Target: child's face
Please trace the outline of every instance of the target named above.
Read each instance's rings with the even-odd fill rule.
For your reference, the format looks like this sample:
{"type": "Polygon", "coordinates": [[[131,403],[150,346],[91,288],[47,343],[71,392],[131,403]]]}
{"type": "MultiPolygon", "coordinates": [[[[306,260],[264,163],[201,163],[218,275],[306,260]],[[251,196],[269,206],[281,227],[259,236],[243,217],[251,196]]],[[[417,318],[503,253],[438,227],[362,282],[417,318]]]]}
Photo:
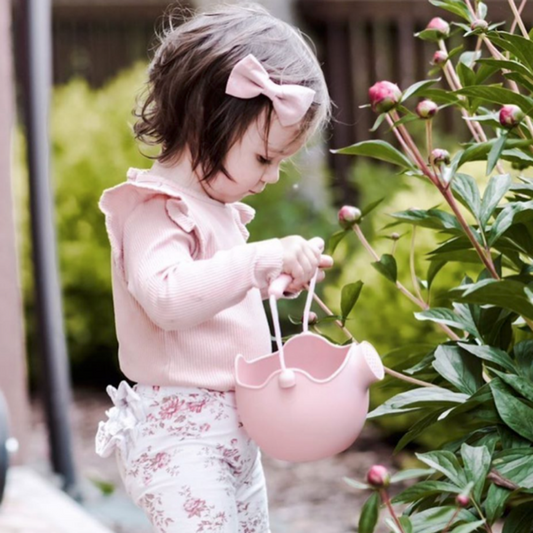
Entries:
{"type": "Polygon", "coordinates": [[[268,144],[269,148],[268,161],[263,137],[264,127],[264,117],[251,125],[240,140],[229,151],[225,160],[225,166],[229,174],[235,181],[229,180],[223,173],[219,173],[210,183],[202,182],[203,187],[210,196],[224,203],[232,203],[252,194],[261,192],[267,185],[278,181],[280,163],[295,154],[305,143],[305,139],[293,141],[297,131],[297,126],[283,127],[273,112],[268,144]]]}

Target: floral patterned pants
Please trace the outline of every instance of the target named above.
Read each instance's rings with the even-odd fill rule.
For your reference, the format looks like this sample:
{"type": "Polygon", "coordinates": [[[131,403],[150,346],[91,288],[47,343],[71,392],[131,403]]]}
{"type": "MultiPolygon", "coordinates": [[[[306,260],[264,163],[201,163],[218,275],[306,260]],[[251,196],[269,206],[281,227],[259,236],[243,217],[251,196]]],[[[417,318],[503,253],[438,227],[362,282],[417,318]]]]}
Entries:
{"type": "Polygon", "coordinates": [[[145,511],[157,533],[270,533],[266,484],[261,461],[261,452],[245,431],[237,414],[234,391],[224,392],[201,388],[163,387],[137,384],[132,387],[123,380],[117,389],[109,385],[106,389],[114,404],[107,412],[108,420],[100,422],[95,441],[97,454],[105,458],[115,453],[118,468],[127,493],[137,505],[145,511]]]}

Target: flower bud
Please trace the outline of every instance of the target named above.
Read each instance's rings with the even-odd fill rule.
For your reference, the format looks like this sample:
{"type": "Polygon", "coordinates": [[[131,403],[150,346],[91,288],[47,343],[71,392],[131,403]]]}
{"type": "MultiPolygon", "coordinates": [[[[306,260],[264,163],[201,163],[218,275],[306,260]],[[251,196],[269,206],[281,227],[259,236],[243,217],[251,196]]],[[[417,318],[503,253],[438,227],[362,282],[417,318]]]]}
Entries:
{"type": "Polygon", "coordinates": [[[448,54],[443,51],[439,50],[434,53],[433,58],[431,63],[435,65],[444,65],[448,59],[448,54]]]}
{"type": "MultiPolygon", "coordinates": [[[[313,325],[317,323],[318,321],[318,317],[316,313],[312,311],[309,312],[308,323],[309,325],[313,325]]],[[[304,318],[302,315],[302,323],[304,322],[304,318]]]]}
{"type": "Polygon", "coordinates": [[[438,111],[438,105],[431,100],[427,99],[420,102],[417,106],[416,111],[419,117],[423,119],[429,119],[433,118],[438,111]]]}
{"type": "Polygon", "coordinates": [[[380,81],[373,85],[369,90],[369,96],[372,108],[375,112],[382,113],[392,110],[400,101],[402,93],[397,85],[387,81],[380,81]]]}
{"type": "Polygon", "coordinates": [[[478,29],[484,32],[488,29],[488,22],[482,19],[477,19],[471,24],[471,28],[472,30],[476,30],[478,29]]]}
{"type": "Polygon", "coordinates": [[[455,501],[457,506],[462,508],[466,508],[468,507],[470,502],[470,498],[466,495],[464,494],[460,494],[456,497],[455,501]]]}
{"type": "Polygon", "coordinates": [[[499,120],[501,125],[507,129],[511,129],[518,125],[524,118],[525,116],[524,112],[519,107],[515,105],[509,104],[502,107],[499,113],[499,120]]]}
{"type": "Polygon", "coordinates": [[[382,465],[373,465],[369,470],[366,477],[366,480],[369,485],[375,488],[387,488],[390,484],[390,475],[386,467],[382,465]]]}
{"type": "Polygon", "coordinates": [[[446,21],[439,17],[434,17],[429,23],[426,28],[426,30],[432,30],[436,31],[438,39],[442,39],[448,37],[450,32],[450,25],[446,21]]]}
{"type": "Polygon", "coordinates": [[[342,228],[347,229],[351,228],[354,224],[360,220],[362,215],[360,210],[353,206],[343,206],[338,212],[338,219],[339,223],[342,228]]]}
{"type": "Polygon", "coordinates": [[[396,241],[400,239],[400,234],[396,232],[395,232],[391,234],[390,237],[392,240],[396,241]]]}
{"type": "Polygon", "coordinates": [[[451,159],[450,160],[450,155],[448,151],[443,149],[434,149],[430,155],[430,164],[437,166],[443,163],[445,164],[449,164],[451,159]]]}

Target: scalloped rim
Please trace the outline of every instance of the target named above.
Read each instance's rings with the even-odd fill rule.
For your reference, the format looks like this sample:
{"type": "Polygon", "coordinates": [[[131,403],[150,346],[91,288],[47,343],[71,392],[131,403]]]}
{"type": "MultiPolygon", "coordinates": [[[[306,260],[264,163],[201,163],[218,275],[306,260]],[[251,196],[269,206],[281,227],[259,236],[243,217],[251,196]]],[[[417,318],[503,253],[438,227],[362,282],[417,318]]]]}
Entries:
{"type": "MultiPolygon", "coordinates": [[[[323,384],[333,380],[344,368],[347,364],[352,350],[358,345],[354,341],[349,345],[342,346],[336,345],[332,343],[324,337],[308,331],[309,332],[303,332],[292,337],[284,344],[284,348],[292,342],[304,336],[311,336],[319,339],[335,349],[347,350],[343,362],[337,370],[332,375],[325,379],[317,379],[313,377],[307,372],[303,370],[295,368],[290,368],[295,372],[299,373],[305,376],[314,383],[323,384]]],[[[249,389],[259,389],[263,388],[273,379],[282,372],[281,368],[271,373],[263,383],[259,385],[249,385],[242,382],[239,378],[238,368],[239,364],[239,359],[243,360],[245,364],[250,366],[255,364],[264,359],[271,357],[275,357],[279,359],[279,349],[277,351],[257,358],[250,361],[247,361],[242,354],[238,354],[235,359],[234,366],[236,379],[236,383],[240,386],[249,389]]]]}

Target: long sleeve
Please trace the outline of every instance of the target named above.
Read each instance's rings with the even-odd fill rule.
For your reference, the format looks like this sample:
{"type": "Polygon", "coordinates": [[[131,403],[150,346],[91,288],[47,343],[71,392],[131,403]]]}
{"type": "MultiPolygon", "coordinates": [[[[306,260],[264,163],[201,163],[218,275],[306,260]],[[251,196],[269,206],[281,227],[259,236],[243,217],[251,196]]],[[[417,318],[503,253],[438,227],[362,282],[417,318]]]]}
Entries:
{"type": "Polygon", "coordinates": [[[168,216],[165,206],[166,197],[157,196],[136,207],[124,223],[123,248],[124,272],[128,290],[144,310],[150,319],[160,328],[168,331],[185,330],[208,320],[224,309],[234,306],[243,300],[250,289],[255,288],[266,291],[269,283],[281,273],[283,260],[283,250],[280,240],[276,238],[258,242],[238,245],[226,250],[219,250],[211,258],[193,260],[192,253],[195,247],[194,236],[186,231],[168,216]]]}

